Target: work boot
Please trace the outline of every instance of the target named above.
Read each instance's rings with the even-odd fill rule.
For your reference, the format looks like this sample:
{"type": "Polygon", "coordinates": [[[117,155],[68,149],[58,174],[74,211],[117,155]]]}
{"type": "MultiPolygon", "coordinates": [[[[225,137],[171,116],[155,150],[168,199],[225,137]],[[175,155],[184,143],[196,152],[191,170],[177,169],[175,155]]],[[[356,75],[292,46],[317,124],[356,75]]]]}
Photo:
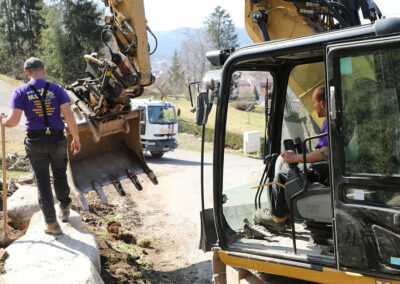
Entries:
{"type": "Polygon", "coordinates": [[[279,232],[283,232],[286,230],[288,221],[287,217],[279,218],[271,214],[269,210],[267,209],[258,209],[255,214],[255,215],[254,219],[256,224],[260,224],[273,231],[279,232]]]}
{"type": "Polygon", "coordinates": [[[70,212],[70,211],[69,207],[64,208],[60,207],[60,212],[59,216],[62,222],[67,222],[69,218],[70,212]]]}
{"type": "Polygon", "coordinates": [[[59,226],[58,222],[53,222],[51,223],[47,223],[46,226],[45,233],[54,235],[58,235],[62,234],[62,231],[60,225],[59,226]]]}

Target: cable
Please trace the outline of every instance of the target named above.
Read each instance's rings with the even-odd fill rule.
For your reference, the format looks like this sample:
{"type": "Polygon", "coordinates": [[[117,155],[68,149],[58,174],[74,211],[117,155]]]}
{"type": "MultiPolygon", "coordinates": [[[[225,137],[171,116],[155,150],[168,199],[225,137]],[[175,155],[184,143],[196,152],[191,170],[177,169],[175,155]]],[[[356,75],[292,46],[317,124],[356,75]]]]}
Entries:
{"type": "Polygon", "coordinates": [[[334,7],[329,3],[325,0],[320,0],[320,3],[327,7],[331,10],[335,17],[343,27],[348,27],[349,25],[342,17],[334,7]]]}
{"type": "Polygon", "coordinates": [[[284,189],[286,189],[286,186],[280,183],[276,182],[272,182],[264,184],[251,187],[251,189],[260,188],[260,187],[269,186],[275,184],[283,188],[284,189]]]}
{"type": "Polygon", "coordinates": [[[158,44],[157,38],[152,31],[149,26],[146,26],[148,31],[149,31],[149,32],[153,37],[155,41],[155,47],[153,51],[148,54],[150,55],[155,54],[153,53],[157,50],[158,44]]]}

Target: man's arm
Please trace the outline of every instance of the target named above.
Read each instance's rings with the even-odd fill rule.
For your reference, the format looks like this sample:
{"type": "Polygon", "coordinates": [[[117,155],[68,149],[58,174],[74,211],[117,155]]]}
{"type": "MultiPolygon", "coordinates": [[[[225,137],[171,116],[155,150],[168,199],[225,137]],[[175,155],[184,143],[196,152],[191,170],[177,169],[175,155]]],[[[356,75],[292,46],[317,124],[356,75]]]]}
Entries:
{"type": "Polygon", "coordinates": [[[81,147],[80,143],[78,130],[75,119],[69,105],[69,102],[63,104],[59,107],[63,115],[68,126],[69,131],[70,131],[73,138],[73,140],[71,144],[71,148],[70,150],[74,155],[78,153],[79,152],[81,147]]]}
{"type": "Polygon", "coordinates": [[[14,108],[12,109],[11,110],[9,116],[8,116],[3,113],[0,116],[0,120],[2,124],[8,127],[14,127],[18,125],[20,121],[23,111],[23,110],[15,108],[14,108]]]}
{"type": "MultiPolygon", "coordinates": [[[[324,146],[312,152],[306,154],[306,160],[308,163],[320,161],[324,160],[324,154],[327,158],[328,154],[328,146],[324,146]]],[[[303,155],[301,154],[296,154],[295,152],[291,151],[286,151],[281,153],[281,155],[285,161],[285,162],[290,164],[293,163],[302,163],[303,161],[303,155]]]]}

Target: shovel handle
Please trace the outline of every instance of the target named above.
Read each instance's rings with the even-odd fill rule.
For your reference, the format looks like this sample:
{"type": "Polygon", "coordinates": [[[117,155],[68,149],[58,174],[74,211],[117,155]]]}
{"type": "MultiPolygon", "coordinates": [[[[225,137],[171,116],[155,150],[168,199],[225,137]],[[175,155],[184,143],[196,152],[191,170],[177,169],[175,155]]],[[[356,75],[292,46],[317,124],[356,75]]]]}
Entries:
{"type": "Polygon", "coordinates": [[[2,184],[2,190],[3,196],[2,194],[3,210],[3,220],[4,232],[5,236],[8,232],[7,221],[7,185],[6,164],[6,153],[5,132],[5,125],[1,123],[1,128],[2,158],[2,177],[3,175],[2,184]]]}

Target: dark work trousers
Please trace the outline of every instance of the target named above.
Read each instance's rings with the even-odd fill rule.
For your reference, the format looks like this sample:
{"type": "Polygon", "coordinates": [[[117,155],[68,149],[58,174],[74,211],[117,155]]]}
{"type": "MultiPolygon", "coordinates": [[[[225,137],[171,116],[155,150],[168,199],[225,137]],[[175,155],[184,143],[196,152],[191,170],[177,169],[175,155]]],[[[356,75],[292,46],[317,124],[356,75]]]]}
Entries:
{"type": "MultiPolygon", "coordinates": [[[[281,186],[273,185],[270,193],[271,209],[270,211],[272,215],[273,215],[279,218],[282,218],[290,214],[290,211],[287,203],[285,197],[284,190],[281,186]]],[[[284,170],[279,173],[278,182],[284,185],[286,182],[288,173],[287,170],[284,170]]]]}
{"type": "Polygon", "coordinates": [[[41,131],[29,131],[24,141],[26,152],[32,166],[38,189],[38,201],[45,218],[46,223],[57,222],[54,205],[54,201],[50,183],[49,164],[51,167],[54,179],[54,187],[57,200],[59,200],[61,209],[68,207],[71,202],[69,195],[70,191],[67,180],[66,172],[68,159],[67,156],[67,141],[65,136],[61,130],[53,130],[51,134],[48,135],[41,131]]]}

